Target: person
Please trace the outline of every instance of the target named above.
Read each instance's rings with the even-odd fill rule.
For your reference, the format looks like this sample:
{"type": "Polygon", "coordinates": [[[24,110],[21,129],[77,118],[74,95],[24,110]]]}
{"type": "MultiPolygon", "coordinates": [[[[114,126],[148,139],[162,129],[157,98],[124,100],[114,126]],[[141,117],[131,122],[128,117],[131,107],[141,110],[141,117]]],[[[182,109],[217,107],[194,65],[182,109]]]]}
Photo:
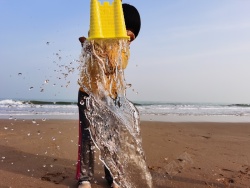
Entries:
{"type": "MultiPolygon", "coordinates": [[[[81,86],[78,95],[79,122],[79,139],[78,156],[77,173],[76,177],[78,180],[78,188],[91,188],[90,180],[92,180],[94,172],[94,149],[93,151],[94,144],[91,138],[89,130],[88,131],[89,123],[84,112],[86,109],[86,99],[88,95],[81,86]]],[[[138,35],[140,30],[141,24],[140,15],[137,9],[133,6],[129,4],[123,3],[122,6],[124,14],[124,18],[127,32],[127,34],[130,38],[129,42],[131,43],[138,35]]],[[[109,185],[114,188],[119,188],[119,186],[114,183],[111,175],[108,169],[104,166],[105,177],[109,185]]],[[[79,40],[81,42],[82,46],[86,39],[85,37],[80,37],[79,40]]]]}

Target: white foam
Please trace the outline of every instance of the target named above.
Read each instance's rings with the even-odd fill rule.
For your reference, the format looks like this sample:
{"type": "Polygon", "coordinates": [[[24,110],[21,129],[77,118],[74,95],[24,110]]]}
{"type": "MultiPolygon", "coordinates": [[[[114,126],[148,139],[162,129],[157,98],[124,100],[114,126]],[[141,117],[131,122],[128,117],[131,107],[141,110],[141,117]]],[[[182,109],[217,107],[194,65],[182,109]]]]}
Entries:
{"type": "Polygon", "coordinates": [[[23,101],[17,101],[10,99],[4,99],[6,100],[1,100],[0,103],[0,105],[19,105],[23,104],[23,101]]]}

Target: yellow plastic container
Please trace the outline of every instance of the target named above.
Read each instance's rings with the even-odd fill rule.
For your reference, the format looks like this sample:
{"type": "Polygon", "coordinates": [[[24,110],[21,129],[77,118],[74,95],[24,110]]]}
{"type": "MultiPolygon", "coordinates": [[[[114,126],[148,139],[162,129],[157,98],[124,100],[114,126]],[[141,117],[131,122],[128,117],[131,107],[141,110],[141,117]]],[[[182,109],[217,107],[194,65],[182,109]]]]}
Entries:
{"type": "Polygon", "coordinates": [[[126,28],[125,24],[124,17],[121,0],[114,0],[112,4],[108,2],[104,2],[103,4],[97,0],[91,0],[90,11],[90,30],[88,39],[90,40],[94,39],[113,38],[120,38],[129,39],[129,36],[127,36],[126,28]]]}

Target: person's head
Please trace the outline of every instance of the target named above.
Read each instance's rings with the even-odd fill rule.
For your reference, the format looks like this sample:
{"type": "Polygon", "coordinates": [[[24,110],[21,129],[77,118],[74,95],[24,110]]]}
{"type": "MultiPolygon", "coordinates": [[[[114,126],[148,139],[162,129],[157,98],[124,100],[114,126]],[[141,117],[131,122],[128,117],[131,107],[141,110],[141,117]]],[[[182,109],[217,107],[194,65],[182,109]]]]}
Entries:
{"type": "Polygon", "coordinates": [[[128,36],[130,36],[130,42],[132,42],[138,35],[140,30],[141,24],[140,15],[138,11],[134,6],[124,3],[122,5],[124,16],[125,23],[127,31],[128,36]]]}

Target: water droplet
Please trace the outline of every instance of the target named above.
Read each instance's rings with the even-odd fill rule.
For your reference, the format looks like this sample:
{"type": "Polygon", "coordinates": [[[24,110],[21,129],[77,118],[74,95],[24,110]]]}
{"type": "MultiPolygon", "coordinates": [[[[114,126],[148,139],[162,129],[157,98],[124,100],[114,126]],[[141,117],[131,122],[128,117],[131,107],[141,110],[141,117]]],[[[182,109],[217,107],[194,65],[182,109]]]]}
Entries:
{"type": "Polygon", "coordinates": [[[51,168],[53,168],[53,165],[50,165],[51,168]]]}
{"type": "Polygon", "coordinates": [[[2,159],[3,159],[7,158],[3,156],[2,159]]]}
{"type": "Polygon", "coordinates": [[[9,118],[10,120],[14,118],[12,117],[11,115],[9,118]]]}
{"type": "Polygon", "coordinates": [[[4,129],[7,130],[9,128],[5,126],[4,129]]]}
{"type": "Polygon", "coordinates": [[[49,83],[49,80],[45,80],[44,82],[45,84],[49,83]]]}
{"type": "Polygon", "coordinates": [[[30,136],[31,134],[32,133],[28,133],[27,136],[30,136]]]}
{"type": "Polygon", "coordinates": [[[131,88],[132,86],[132,84],[128,84],[127,83],[126,88],[131,88]]]}
{"type": "Polygon", "coordinates": [[[35,124],[36,124],[36,122],[33,118],[32,123],[35,124]]]}
{"type": "Polygon", "coordinates": [[[80,103],[80,105],[84,105],[84,100],[81,100],[80,103]]]}
{"type": "Polygon", "coordinates": [[[65,79],[66,77],[67,79],[68,74],[64,74],[66,73],[63,74],[65,79]]]}
{"type": "Polygon", "coordinates": [[[44,169],[46,166],[47,165],[43,165],[44,169]]]}
{"type": "Polygon", "coordinates": [[[56,140],[55,137],[52,137],[52,140],[55,141],[56,140]]]}
{"type": "Polygon", "coordinates": [[[75,141],[71,140],[72,143],[75,141]]]}
{"type": "Polygon", "coordinates": [[[46,118],[43,118],[42,121],[46,121],[46,118]]]}
{"type": "Polygon", "coordinates": [[[28,172],[30,172],[30,169],[27,169],[28,172]]]}
{"type": "Polygon", "coordinates": [[[45,151],[45,155],[49,152],[45,151]]]}

